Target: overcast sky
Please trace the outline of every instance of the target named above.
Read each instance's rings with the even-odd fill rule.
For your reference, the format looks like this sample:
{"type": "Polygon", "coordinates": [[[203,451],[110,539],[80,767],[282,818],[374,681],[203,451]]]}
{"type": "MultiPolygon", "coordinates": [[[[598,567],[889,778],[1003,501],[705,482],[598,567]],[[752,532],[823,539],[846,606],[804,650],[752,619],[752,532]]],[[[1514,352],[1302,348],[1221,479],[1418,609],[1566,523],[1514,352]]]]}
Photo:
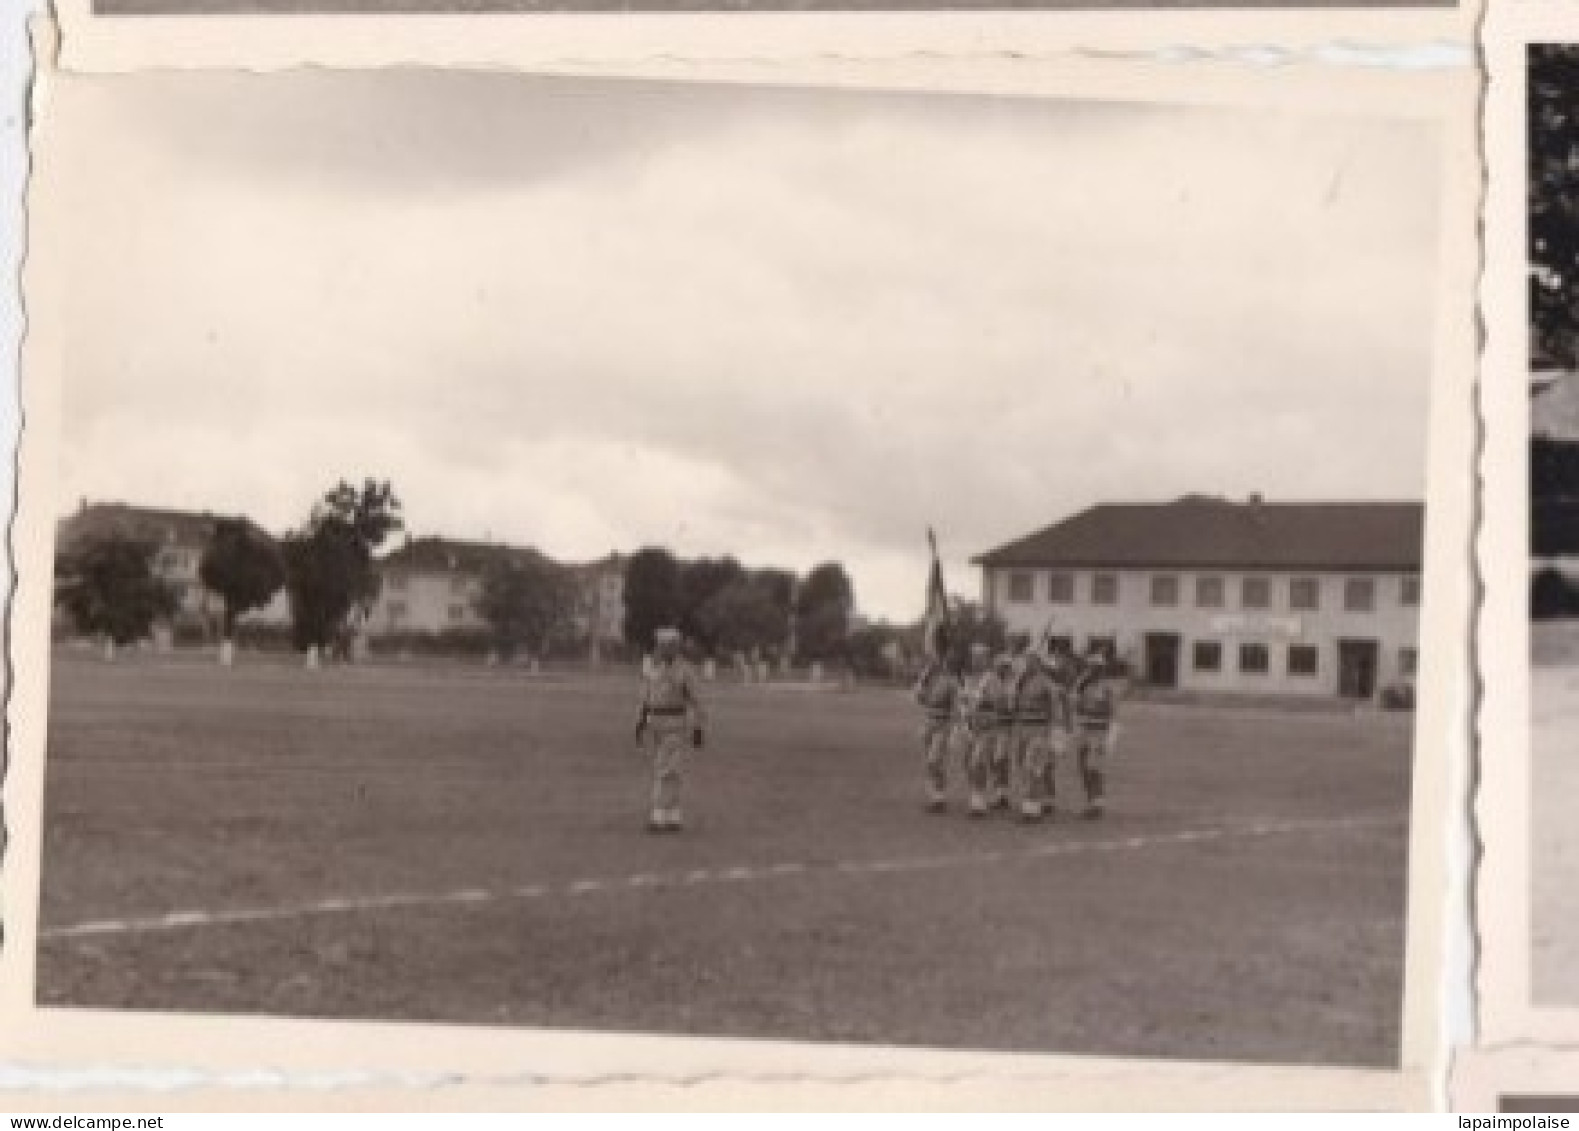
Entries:
{"type": "Polygon", "coordinates": [[[622,84],[408,71],[63,79],[53,97],[62,133],[91,119],[94,138],[76,185],[61,510],[83,497],[248,513],[277,531],[296,523],[336,478],[391,477],[414,532],[530,543],[567,560],[662,543],[685,555],[730,553],[751,564],[847,563],[865,613],[910,618],[923,601],[926,526],[938,528],[951,589],[977,591],[967,558],[1098,501],[1168,499],[1191,491],[1287,498],[1421,498],[1440,166],[1432,132],[1401,121],[1178,107],[622,84]]]}

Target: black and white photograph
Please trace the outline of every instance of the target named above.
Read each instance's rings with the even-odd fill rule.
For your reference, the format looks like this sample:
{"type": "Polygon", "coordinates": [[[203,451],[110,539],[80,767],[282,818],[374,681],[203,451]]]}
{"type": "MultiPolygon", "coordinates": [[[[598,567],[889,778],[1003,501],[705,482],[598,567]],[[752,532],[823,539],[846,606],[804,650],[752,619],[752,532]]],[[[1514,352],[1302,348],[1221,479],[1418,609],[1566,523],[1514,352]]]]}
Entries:
{"type": "Polygon", "coordinates": [[[1041,98],[599,80],[395,68],[377,71],[59,77],[50,92],[59,227],[34,250],[57,266],[60,383],[51,465],[23,464],[24,499],[48,499],[52,562],[49,632],[14,638],[48,672],[34,994],[38,1007],[1388,1070],[1404,1063],[1412,955],[1416,755],[1444,758],[1439,736],[1417,735],[1435,563],[1427,567],[1429,428],[1437,373],[1447,144],[1432,117],[1174,98],[1041,98]]]}
{"type": "Polygon", "coordinates": [[[1579,48],[1571,44],[1531,44],[1528,54],[1530,388],[1531,712],[1531,1002],[1538,1006],[1579,1008],[1579,845],[1570,816],[1579,794],[1579,770],[1572,753],[1579,738],[1579,290],[1579,176],[1575,167],[1579,135],[1572,108],[1579,95],[1579,48]]]}

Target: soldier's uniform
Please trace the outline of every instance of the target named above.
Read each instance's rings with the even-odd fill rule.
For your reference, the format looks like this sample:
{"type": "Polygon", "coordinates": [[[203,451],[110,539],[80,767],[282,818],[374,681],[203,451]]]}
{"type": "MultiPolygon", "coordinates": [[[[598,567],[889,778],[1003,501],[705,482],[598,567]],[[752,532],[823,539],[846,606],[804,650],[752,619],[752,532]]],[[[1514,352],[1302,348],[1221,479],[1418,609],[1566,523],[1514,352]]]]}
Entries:
{"type": "Polygon", "coordinates": [[[1014,706],[1013,767],[1020,819],[1028,821],[1039,820],[1051,811],[1055,793],[1055,764],[1060,753],[1061,737],[1068,734],[1068,704],[1063,690],[1055,681],[1042,659],[1034,654],[1027,657],[1024,673],[1015,685],[1014,706]]]}
{"type": "Polygon", "coordinates": [[[637,739],[651,762],[651,807],[647,828],[654,832],[675,832],[683,827],[681,801],[686,745],[701,747],[705,723],[702,705],[697,695],[695,678],[688,664],[678,655],[679,633],[671,629],[660,629],[655,637],[655,653],[643,671],[637,739]]]}
{"type": "Polygon", "coordinates": [[[987,651],[981,648],[976,653],[979,671],[970,691],[967,717],[970,735],[968,770],[971,789],[970,812],[974,817],[983,814],[990,805],[1007,805],[1009,779],[1008,767],[1013,717],[1012,685],[1007,657],[1000,657],[989,666],[985,666],[987,651]]]}
{"type": "Polygon", "coordinates": [[[934,661],[923,672],[915,688],[914,696],[924,713],[921,732],[929,809],[940,811],[946,807],[949,763],[962,691],[960,678],[941,661],[934,661]]]}
{"type": "Polygon", "coordinates": [[[1083,816],[1092,819],[1102,816],[1105,804],[1106,766],[1117,738],[1117,690],[1104,657],[1094,655],[1077,678],[1072,691],[1077,759],[1087,801],[1083,816]]]}

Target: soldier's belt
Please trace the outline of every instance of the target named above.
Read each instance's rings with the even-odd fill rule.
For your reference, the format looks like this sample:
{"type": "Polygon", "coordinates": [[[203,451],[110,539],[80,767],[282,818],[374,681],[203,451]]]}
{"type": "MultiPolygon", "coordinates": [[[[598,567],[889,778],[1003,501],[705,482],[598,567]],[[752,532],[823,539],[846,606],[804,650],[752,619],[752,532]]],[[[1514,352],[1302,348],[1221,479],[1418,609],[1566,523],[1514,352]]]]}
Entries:
{"type": "Polygon", "coordinates": [[[666,716],[671,717],[684,715],[687,709],[683,707],[651,707],[647,709],[649,715],[658,716],[666,716]]]}
{"type": "Polygon", "coordinates": [[[952,714],[948,712],[929,712],[927,718],[931,721],[948,721],[952,718],[952,714]]]}
{"type": "Polygon", "coordinates": [[[1051,716],[1019,716],[1017,721],[1022,723],[1041,724],[1046,724],[1051,722],[1051,716]]]}

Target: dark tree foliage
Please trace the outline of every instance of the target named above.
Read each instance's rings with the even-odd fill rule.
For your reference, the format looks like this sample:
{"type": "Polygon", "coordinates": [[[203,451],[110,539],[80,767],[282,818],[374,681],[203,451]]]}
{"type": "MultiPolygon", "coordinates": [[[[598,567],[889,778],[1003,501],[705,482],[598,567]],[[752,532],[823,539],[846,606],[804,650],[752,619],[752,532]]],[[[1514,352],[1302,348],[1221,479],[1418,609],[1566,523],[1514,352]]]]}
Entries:
{"type": "Polygon", "coordinates": [[[157,547],[152,543],[112,533],[87,541],[56,561],[57,601],[81,632],[106,637],[119,646],[147,637],[156,621],[173,615],[176,609],[175,593],[154,573],[153,562],[157,547]]]}
{"type": "Polygon", "coordinates": [[[1531,553],[1539,558],[1579,556],[1579,499],[1535,503],[1533,513],[1531,553]]]}
{"type": "Polygon", "coordinates": [[[788,637],[788,618],[776,578],[758,573],[740,577],[712,596],[698,612],[698,618],[707,639],[716,653],[728,656],[737,652],[773,654],[783,647],[788,637]]]}
{"type": "Polygon", "coordinates": [[[286,569],[286,585],[291,601],[294,642],[298,648],[323,647],[341,642],[351,610],[369,611],[379,592],[379,576],[374,566],[374,554],[386,538],[403,527],[401,505],[388,482],[367,479],[359,489],[342,480],[315,505],[304,529],[286,536],[282,548],[286,569]]]}
{"type": "Polygon", "coordinates": [[[1554,568],[1544,568],[1537,571],[1533,579],[1531,597],[1531,617],[1536,620],[1579,617],[1579,585],[1554,568]]]}
{"type": "Polygon", "coordinates": [[[367,547],[370,553],[377,550],[389,536],[403,529],[404,522],[401,516],[401,503],[394,493],[390,482],[367,478],[359,489],[344,480],[327,492],[314,509],[311,520],[313,524],[336,522],[349,526],[353,537],[358,543],[367,547]]]}
{"type": "Polygon", "coordinates": [[[905,663],[915,646],[917,634],[912,630],[881,622],[863,626],[851,631],[846,646],[846,657],[852,671],[858,678],[898,681],[907,677],[905,663]]]}
{"type": "Polygon", "coordinates": [[[355,538],[350,526],[330,521],[286,536],[282,545],[291,609],[293,642],[298,651],[314,647],[323,649],[337,643],[360,592],[366,588],[363,578],[369,564],[364,548],[355,538]]]}
{"type": "Polygon", "coordinates": [[[746,570],[733,558],[726,557],[718,559],[700,559],[680,564],[678,577],[679,599],[678,626],[687,637],[695,641],[704,652],[712,653],[719,648],[709,621],[700,614],[714,596],[746,577],[746,570]]]}
{"type": "Polygon", "coordinates": [[[787,633],[788,621],[797,585],[797,577],[792,571],[772,567],[750,570],[750,579],[763,587],[774,609],[783,622],[787,633]]]}
{"type": "Polygon", "coordinates": [[[680,566],[673,554],[662,548],[649,547],[638,551],[627,561],[623,596],[625,607],[624,634],[626,642],[635,649],[644,650],[652,646],[654,633],[659,627],[678,626],[682,609],[680,566]]]}
{"type": "Polygon", "coordinates": [[[848,574],[840,563],[830,562],[815,566],[798,589],[796,603],[798,647],[804,657],[814,660],[834,659],[846,655],[851,621],[855,608],[854,589],[848,574]]]}
{"type": "Polygon", "coordinates": [[[1531,494],[1536,503],[1564,500],[1579,500],[1579,442],[1536,437],[1531,442],[1531,494]]]}
{"type": "Polygon", "coordinates": [[[495,648],[507,659],[523,646],[535,649],[539,655],[545,654],[555,634],[568,625],[576,609],[577,588],[573,577],[565,568],[538,555],[500,554],[485,570],[476,609],[492,630],[495,648]]]}
{"type": "Polygon", "coordinates": [[[249,522],[236,518],[221,518],[216,521],[213,533],[199,565],[199,575],[203,585],[218,595],[224,603],[223,637],[232,639],[237,618],[249,611],[265,606],[285,583],[284,558],[275,542],[249,522]]]}
{"type": "Polygon", "coordinates": [[[1553,365],[1570,369],[1579,367],[1579,46],[1568,44],[1531,45],[1528,56],[1528,135],[1530,300],[1531,340],[1535,366],[1553,365]]]}

